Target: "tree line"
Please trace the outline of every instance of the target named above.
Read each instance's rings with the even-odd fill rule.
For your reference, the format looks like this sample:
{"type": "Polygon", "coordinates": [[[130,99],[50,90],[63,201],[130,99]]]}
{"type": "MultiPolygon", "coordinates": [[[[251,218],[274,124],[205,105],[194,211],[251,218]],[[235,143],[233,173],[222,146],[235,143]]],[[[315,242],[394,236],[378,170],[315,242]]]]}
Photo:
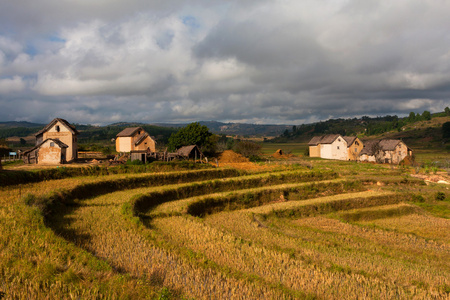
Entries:
{"type": "Polygon", "coordinates": [[[271,140],[271,142],[285,142],[294,140],[303,141],[308,139],[316,135],[330,134],[353,135],[376,135],[395,130],[401,131],[404,126],[417,122],[430,120],[435,117],[450,116],[450,108],[446,107],[444,112],[432,114],[428,111],[421,113],[410,112],[410,114],[406,117],[400,118],[396,115],[393,116],[389,115],[381,117],[373,117],[363,116],[362,118],[344,119],[331,119],[326,121],[309,124],[304,124],[297,126],[294,125],[291,130],[286,129],[279,137],[271,140]]]}

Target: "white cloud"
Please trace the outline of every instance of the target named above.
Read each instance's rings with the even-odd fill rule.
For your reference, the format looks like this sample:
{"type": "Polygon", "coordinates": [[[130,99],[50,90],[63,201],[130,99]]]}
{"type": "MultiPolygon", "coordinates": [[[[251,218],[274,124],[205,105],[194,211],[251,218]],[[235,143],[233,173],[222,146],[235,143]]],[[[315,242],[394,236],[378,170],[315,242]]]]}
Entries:
{"type": "Polygon", "coordinates": [[[14,110],[8,103],[12,93],[17,101],[35,101],[45,108],[36,112],[36,119],[52,118],[44,114],[66,114],[75,118],[74,122],[110,122],[129,117],[150,122],[194,120],[249,120],[256,122],[290,123],[334,117],[371,114],[404,114],[410,110],[435,110],[449,105],[450,67],[448,60],[450,56],[449,19],[450,3],[443,1],[400,0],[395,2],[345,0],[307,1],[216,1],[196,0],[185,2],[172,1],[114,0],[87,1],[25,0],[19,4],[9,1],[0,12],[0,85],[0,100],[10,111],[0,117],[21,114],[27,119],[26,111],[14,110]]]}
{"type": "Polygon", "coordinates": [[[12,77],[14,78],[10,78],[0,79],[0,95],[3,94],[10,94],[8,93],[23,91],[25,88],[25,84],[21,77],[17,76],[12,77]]]}

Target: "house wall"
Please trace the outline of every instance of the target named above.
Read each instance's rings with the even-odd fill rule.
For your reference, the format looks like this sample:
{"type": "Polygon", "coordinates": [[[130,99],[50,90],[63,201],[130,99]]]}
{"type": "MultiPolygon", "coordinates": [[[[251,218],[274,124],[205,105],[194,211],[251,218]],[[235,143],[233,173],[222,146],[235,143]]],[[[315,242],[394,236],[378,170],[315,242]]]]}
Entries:
{"type": "Polygon", "coordinates": [[[134,145],[132,137],[118,137],[116,140],[116,151],[119,152],[129,152],[133,150],[132,147],[132,145],[134,145]]]}
{"type": "Polygon", "coordinates": [[[38,156],[37,163],[40,164],[59,164],[63,162],[64,162],[64,158],[66,157],[67,151],[66,153],[66,148],[61,148],[55,143],[51,141],[46,141],[38,150],[38,156]]]}
{"type": "Polygon", "coordinates": [[[407,156],[409,155],[407,146],[403,143],[399,143],[393,151],[384,151],[383,162],[386,163],[398,164],[407,156]]]}
{"type": "Polygon", "coordinates": [[[315,145],[317,146],[309,146],[309,156],[312,157],[320,157],[320,145],[315,145]]]}
{"type": "Polygon", "coordinates": [[[359,157],[359,159],[360,161],[365,162],[376,162],[376,160],[375,156],[371,155],[364,154],[359,157]]]}
{"type": "Polygon", "coordinates": [[[348,147],[348,160],[356,161],[358,158],[360,153],[363,149],[363,144],[357,137],[354,142],[348,147]]]}
{"type": "Polygon", "coordinates": [[[328,159],[343,160],[347,160],[348,156],[347,148],[347,144],[345,140],[341,137],[338,137],[333,143],[329,144],[321,144],[320,147],[320,154],[322,158],[328,159]]]}
{"type": "MultiPolygon", "coordinates": [[[[134,147],[135,149],[133,150],[147,150],[147,148],[150,148],[150,151],[155,152],[156,150],[156,145],[154,140],[149,136],[143,140],[140,144],[134,147]]],[[[134,146],[134,143],[133,144],[134,146]]]]}
{"type": "Polygon", "coordinates": [[[78,149],[77,146],[77,139],[76,135],[73,135],[70,129],[65,125],[58,121],[47,131],[43,133],[43,138],[41,141],[49,138],[53,139],[57,139],[59,140],[68,146],[66,152],[67,158],[66,156],[66,161],[71,161],[77,158],[78,149]],[[56,129],[59,125],[59,131],[56,129]]]}

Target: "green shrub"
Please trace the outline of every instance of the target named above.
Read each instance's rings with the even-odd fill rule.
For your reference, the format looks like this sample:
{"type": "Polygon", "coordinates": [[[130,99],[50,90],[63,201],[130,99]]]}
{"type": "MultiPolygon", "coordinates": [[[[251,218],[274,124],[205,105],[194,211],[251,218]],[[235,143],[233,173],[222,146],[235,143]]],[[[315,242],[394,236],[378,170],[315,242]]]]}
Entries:
{"type": "Polygon", "coordinates": [[[129,159],[126,163],[126,165],[134,165],[132,166],[139,165],[144,165],[144,164],[141,160],[137,159],[132,161],[130,160],[129,159]]]}
{"type": "Polygon", "coordinates": [[[437,192],[435,196],[435,199],[438,201],[443,201],[447,198],[446,197],[445,193],[441,192],[437,192]]]}
{"type": "Polygon", "coordinates": [[[412,201],[415,202],[425,202],[425,200],[423,196],[421,195],[414,195],[416,194],[412,195],[412,201]]]}

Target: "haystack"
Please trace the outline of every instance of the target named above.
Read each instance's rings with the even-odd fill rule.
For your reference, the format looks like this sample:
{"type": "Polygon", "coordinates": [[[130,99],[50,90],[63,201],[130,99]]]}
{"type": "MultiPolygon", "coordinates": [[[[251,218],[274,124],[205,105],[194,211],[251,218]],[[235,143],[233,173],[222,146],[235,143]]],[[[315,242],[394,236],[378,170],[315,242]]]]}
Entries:
{"type": "Polygon", "coordinates": [[[272,153],[272,157],[277,159],[278,158],[282,158],[286,159],[290,156],[289,155],[285,155],[282,150],[283,149],[278,149],[273,155],[272,153]]]}
{"type": "Polygon", "coordinates": [[[242,163],[249,162],[249,160],[245,157],[240,154],[237,153],[232,150],[225,150],[219,155],[218,160],[219,163],[242,163]]]}

